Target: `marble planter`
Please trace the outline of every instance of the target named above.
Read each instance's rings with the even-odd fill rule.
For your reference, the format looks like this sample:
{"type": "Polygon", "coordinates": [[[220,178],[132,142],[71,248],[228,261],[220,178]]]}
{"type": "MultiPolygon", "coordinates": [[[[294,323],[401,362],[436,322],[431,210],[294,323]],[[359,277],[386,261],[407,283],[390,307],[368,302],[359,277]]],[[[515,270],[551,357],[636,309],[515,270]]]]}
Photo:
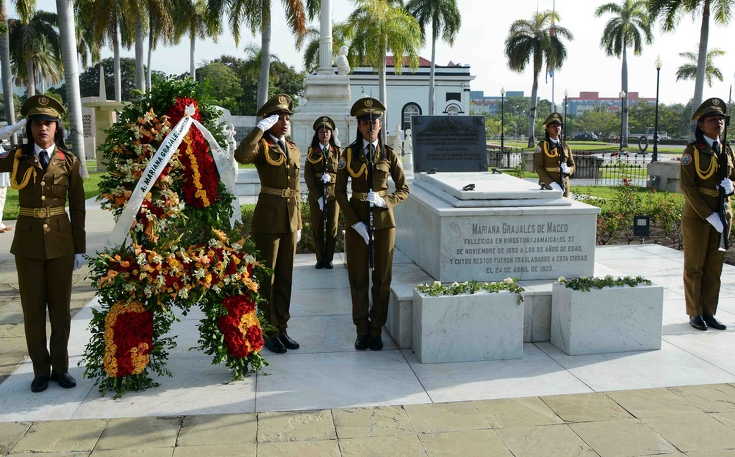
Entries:
{"type": "Polygon", "coordinates": [[[558,283],[554,283],[552,291],[551,324],[551,343],[570,355],[650,350],[661,349],[663,297],[663,288],[658,286],[616,287],[596,289],[586,292],[569,289],[558,283]]]}
{"type": "Polygon", "coordinates": [[[413,310],[413,349],[421,363],[459,362],[521,358],[523,351],[523,336],[524,310],[523,303],[519,303],[516,294],[508,292],[432,297],[414,291],[413,310]]]}

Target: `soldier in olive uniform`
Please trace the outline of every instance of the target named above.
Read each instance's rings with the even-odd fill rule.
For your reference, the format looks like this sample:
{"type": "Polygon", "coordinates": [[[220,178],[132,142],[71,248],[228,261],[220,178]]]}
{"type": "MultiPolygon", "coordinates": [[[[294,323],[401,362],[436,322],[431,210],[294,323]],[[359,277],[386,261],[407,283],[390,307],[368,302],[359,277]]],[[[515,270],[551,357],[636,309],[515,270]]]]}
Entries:
{"type": "Polygon", "coordinates": [[[34,377],[30,387],[34,393],[47,389],[49,380],[55,380],[62,388],[73,388],[77,383],[68,373],[68,341],[70,329],[70,304],[73,269],[78,268],[84,262],[85,242],[85,200],[79,160],[65,149],[60,118],[64,112],[63,106],[52,98],[39,95],[27,99],[20,112],[27,117],[26,133],[30,143],[0,157],[0,172],[10,172],[11,187],[19,191],[20,208],[11,250],[15,256],[28,351],[33,365],[34,377]],[[46,340],[46,308],[48,310],[51,327],[49,349],[46,340]],[[68,199],[70,218],[65,209],[68,199]]]}
{"type": "Polygon", "coordinates": [[[300,199],[299,178],[300,153],[295,144],[285,137],[289,129],[293,103],[288,95],[280,94],[272,97],[256,113],[261,118],[256,127],[237,147],[234,154],[236,160],[241,163],[254,163],[257,169],[261,185],[260,193],[253,217],[252,230],[254,241],[265,265],[274,270],[270,280],[261,285],[261,292],[267,301],[263,308],[267,320],[277,329],[276,333],[266,336],[265,345],[272,352],[283,353],[290,349],[298,349],[300,345],[287,334],[292,286],[293,263],[297,244],[300,238],[302,224],[299,203],[300,199]]]}
{"type": "Polygon", "coordinates": [[[314,239],[317,262],[315,267],[331,269],[338,227],[339,207],[335,199],[334,190],[340,151],[336,144],[333,136],[335,125],[332,119],[326,116],[322,116],[315,121],[313,126],[315,133],[308,151],[304,171],[304,178],[309,191],[308,199],[310,208],[311,225],[314,239]],[[327,222],[325,228],[325,217],[327,222]]]}
{"type": "Polygon", "coordinates": [[[359,350],[381,350],[383,346],[381,335],[382,328],[386,322],[392,272],[392,264],[396,232],[393,208],[408,197],[409,191],[402,168],[400,159],[391,148],[382,144],[380,132],[381,128],[381,117],[385,109],[381,102],[372,98],[362,98],[354,103],[350,113],[358,119],[357,140],[343,151],[338,168],[335,193],[348,226],[345,235],[345,247],[348,272],[353,308],[353,319],[357,332],[355,348],[359,350]],[[372,229],[374,268],[372,272],[372,289],[370,294],[369,247],[369,234],[372,229]],[[393,179],[396,188],[392,194],[388,192],[388,177],[393,179]],[[347,199],[347,180],[351,180],[352,196],[347,199]],[[370,295],[372,296],[372,307],[370,307],[370,295]]]}
{"type": "Polygon", "coordinates": [[[729,236],[729,228],[732,215],[728,196],[732,195],[735,176],[733,151],[728,144],[723,144],[721,136],[725,129],[726,105],[721,99],[712,98],[704,101],[691,118],[696,121],[695,140],[687,146],[681,158],[680,185],[685,198],[682,221],[684,252],[684,272],[683,279],[685,291],[686,311],[690,318],[690,326],[700,330],[711,328],[725,331],[726,327],[714,317],[717,310],[724,253],[718,249],[726,225],[728,230],[723,236],[729,236]],[[725,194],[726,224],[719,216],[720,191],[725,194]],[[722,170],[721,163],[726,163],[726,169],[722,170]]]}
{"type": "Polygon", "coordinates": [[[567,144],[562,144],[561,134],[563,127],[563,119],[559,113],[551,113],[544,122],[546,132],[544,139],[539,142],[534,155],[534,168],[539,178],[539,183],[542,188],[559,190],[563,190],[565,198],[569,196],[571,185],[571,177],[575,170],[575,164],[571,150],[567,144]],[[563,164],[561,160],[562,153],[565,157],[563,164]]]}

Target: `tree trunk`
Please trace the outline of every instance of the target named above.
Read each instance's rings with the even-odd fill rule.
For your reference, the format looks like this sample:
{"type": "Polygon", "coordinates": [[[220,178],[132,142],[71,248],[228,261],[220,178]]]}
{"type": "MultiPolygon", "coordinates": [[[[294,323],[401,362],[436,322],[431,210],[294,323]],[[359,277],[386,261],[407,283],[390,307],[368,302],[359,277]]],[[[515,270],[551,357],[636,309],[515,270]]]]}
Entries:
{"type": "Polygon", "coordinates": [[[534,57],[535,62],[534,65],[534,74],[531,97],[529,104],[529,109],[528,120],[529,124],[528,129],[528,146],[529,148],[534,146],[536,142],[535,137],[535,133],[536,111],[538,87],[538,78],[541,68],[541,64],[536,62],[537,59],[534,57]]]}
{"type": "Polygon", "coordinates": [[[73,6],[73,0],[56,0],[59,23],[60,38],[66,85],[66,93],[69,106],[70,134],[74,154],[80,159],[80,171],[83,179],[88,177],[84,147],[83,134],[82,109],[79,85],[79,74],[77,64],[75,25],[73,6]]]}
{"type": "Polygon", "coordinates": [[[122,101],[121,74],[120,40],[118,22],[117,24],[117,18],[114,24],[113,37],[114,68],[114,85],[115,99],[118,103],[122,101]]]}
{"type": "Polygon", "coordinates": [[[196,79],[195,53],[196,35],[192,29],[190,32],[190,75],[191,79],[195,81],[196,79]]]}
{"type": "MultiPolygon", "coordinates": [[[[13,93],[12,89],[13,85],[9,52],[9,34],[5,4],[5,0],[0,0],[0,25],[4,26],[4,31],[0,32],[0,64],[2,68],[2,82],[4,102],[5,118],[9,125],[15,124],[15,113],[13,93]]],[[[17,135],[13,134],[11,138],[11,144],[17,144],[17,135]]]]}
{"type": "Polygon", "coordinates": [[[627,54],[627,44],[624,40],[623,44],[622,57],[622,72],[621,76],[622,86],[622,90],[625,94],[622,101],[622,113],[621,117],[622,127],[621,131],[622,137],[622,143],[623,147],[628,147],[629,125],[629,111],[628,106],[629,102],[628,91],[628,77],[627,54]]]}
{"type": "MultiPolygon", "coordinates": [[[[708,45],[708,38],[711,0],[705,0],[702,15],[702,21],[700,33],[700,38],[697,65],[697,70],[695,82],[695,89],[692,107],[692,110],[696,110],[702,102],[703,94],[703,88],[706,72],[706,65],[708,45]]],[[[696,123],[692,121],[692,127],[696,126],[696,123]]],[[[693,136],[694,129],[692,129],[691,135],[693,136]]]]}
{"type": "Polygon", "coordinates": [[[147,65],[146,78],[146,90],[151,92],[152,86],[151,82],[152,76],[152,72],[151,63],[152,53],[154,42],[154,32],[153,28],[152,21],[149,20],[149,26],[148,49],[147,65]]]}
{"type": "MultiPolygon", "coordinates": [[[[382,47],[383,48],[381,62],[379,66],[379,97],[386,109],[383,115],[381,134],[382,140],[385,145],[386,137],[386,131],[389,126],[389,124],[387,94],[386,59],[386,48],[384,44],[382,47]]],[[[394,56],[394,70],[396,64],[394,56]]]]}
{"type": "Polygon", "coordinates": [[[136,70],[135,82],[136,88],[142,91],[145,91],[145,87],[144,58],[144,25],[142,16],[139,15],[135,25],[135,48],[136,70]]]}
{"type": "Polygon", "coordinates": [[[437,28],[437,20],[435,19],[432,25],[432,45],[431,68],[430,77],[429,100],[429,115],[435,115],[435,60],[436,50],[437,28]]]}
{"type": "Polygon", "coordinates": [[[261,47],[261,56],[258,86],[257,97],[257,107],[260,108],[268,100],[270,60],[271,25],[271,18],[269,8],[264,8],[262,12],[261,47]]]}
{"type": "Polygon", "coordinates": [[[27,91],[26,96],[29,97],[34,96],[36,93],[34,64],[31,56],[27,54],[25,63],[26,65],[26,70],[27,78],[26,87],[27,91]]]}

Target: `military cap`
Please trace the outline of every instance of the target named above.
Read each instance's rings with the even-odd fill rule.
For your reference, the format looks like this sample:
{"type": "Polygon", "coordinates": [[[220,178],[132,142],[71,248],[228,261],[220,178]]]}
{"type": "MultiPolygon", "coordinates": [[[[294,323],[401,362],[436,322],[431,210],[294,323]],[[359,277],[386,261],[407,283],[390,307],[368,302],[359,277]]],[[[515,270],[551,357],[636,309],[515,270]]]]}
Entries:
{"type": "Polygon", "coordinates": [[[725,102],[719,98],[711,98],[704,101],[693,114],[692,120],[697,121],[704,118],[713,116],[726,117],[727,108],[725,102]]]}
{"type": "Polygon", "coordinates": [[[558,123],[562,125],[564,124],[561,114],[554,112],[549,115],[545,120],[543,124],[545,126],[549,125],[553,123],[558,123]]]}
{"type": "Polygon", "coordinates": [[[365,97],[356,101],[351,108],[351,115],[360,118],[364,116],[371,115],[376,118],[381,116],[385,112],[386,108],[379,100],[369,97],[365,97]]]}
{"type": "Polygon", "coordinates": [[[28,118],[40,119],[58,121],[65,112],[64,108],[60,102],[53,98],[45,95],[35,95],[26,100],[21,109],[21,115],[28,118]]]}
{"type": "Polygon", "coordinates": [[[335,126],[334,122],[330,117],[326,116],[321,116],[315,121],[313,125],[313,128],[316,132],[320,127],[324,127],[328,128],[333,131],[335,130],[335,126]]]}
{"type": "Polygon", "coordinates": [[[277,113],[284,112],[289,114],[293,114],[293,102],[290,96],[283,94],[277,94],[270,98],[256,113],[258,117],[265,117],[277,113]]]}

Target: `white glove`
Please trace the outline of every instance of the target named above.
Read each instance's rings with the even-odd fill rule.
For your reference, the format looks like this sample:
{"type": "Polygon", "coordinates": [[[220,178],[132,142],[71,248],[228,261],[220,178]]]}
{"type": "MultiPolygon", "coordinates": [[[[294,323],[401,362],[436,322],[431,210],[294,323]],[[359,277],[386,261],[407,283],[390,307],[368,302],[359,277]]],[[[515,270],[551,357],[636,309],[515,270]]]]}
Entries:
{"type": "Polygon", "coordinates": [[[368,202],[369,202],[373,205],[371,206],[385,208],[387,207],[387,205],[385,201],[379,194],[372,191],[371,191],[369,192],[368,193],[368,202]]]}
{"type": "Polygon", "coordinates": [[[366,245],[369,244],[369,240],[367,228],[366,224],[363,222],[359,222],[352,225],[352,228],[363,238],[366,245]]]}
{"type": "Polygon", "coordinates": [[[723,178],[723,179],[719,185],[724,189],[726,195],[732,195],[735,190],[732,180],[726,177],[727,178],[723,178]]]}
{"type": "Polygon", "coordinates": [[[74,264],[73,269],[76,270],[78,269],[85,264],[86,264],[86,260],[84,254],[75,254],[74,257],[74,264]]]}
{"type": "Polygon", "coordinates": [[[569,167],[566,163],[562,163],[560,167],[561,167],[562,174],[563,173],[567,175],[571,174],[571,167],[569,167]]]}
{"type": "Polygon", "coordinates": [[[300,229],[298,229],[296,233],[296,244],[298,244],[300,242],[301,238],[301,234],[302,230],[300,229]]]}
{"type": "Polygon", "coordinates": [[[322,183],[326,184],[331,182],[331,175],[327,174],[329,173],[324,173],[321,178],[322,183]]]}
{"type": "Polygon", "coordinates": [[[324,207],[324,199],[323,197],[319,197],[318,202],[318,204],[320,211],[323,211],[324,207]]]}
{"type": "Polygon", "coordinates": [[[562,187],[557,182],[553,181],[552,181],[549,186],[550,187],[554,190],[563,191],[562,187]]]}
{"type": "Polygon", "coordinates": [[[279,114],[274,114],[261,120],[257,123],[256,127],[262,131],[265,132],[269,130],[278,122],[279,118],[279,114]]]}
{"type": "Polygon", "coordinates": [[[718,233],[722,233],[724,229],[724,227],[718,213],[712,212],[706,219],[706,221],[712,225],[718,233]]]}

